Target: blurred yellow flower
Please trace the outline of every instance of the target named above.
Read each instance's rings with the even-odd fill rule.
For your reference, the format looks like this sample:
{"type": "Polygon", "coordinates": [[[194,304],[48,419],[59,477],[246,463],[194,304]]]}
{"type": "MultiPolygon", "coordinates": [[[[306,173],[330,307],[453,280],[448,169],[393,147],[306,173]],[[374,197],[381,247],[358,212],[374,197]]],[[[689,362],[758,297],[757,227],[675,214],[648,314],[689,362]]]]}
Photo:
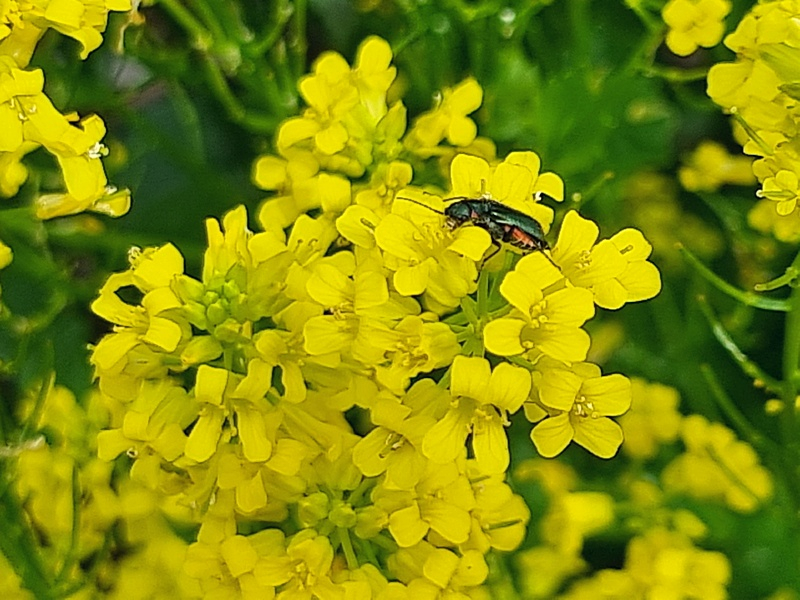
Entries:
{"type": "Polygon", "coordinates": [[[698,498],[724,501],[730,508],[742,512],[752,512],[772,496],[773,484],[770,472],[761,464],[755,450],[747,443],[737,439],[733,431],[721,424],[711,422],[699,415],[691,415],[684,418],[681,429],[681,435],[687,450],[674,459],[662,472],[663,486],[669,491],[686,494],[698,498]]]}
{"type": "Polygon", "coordinates": [[[620,417],[619,422],[624,434],[625,441],[622,447],[624,452],[630,456],[640,459],[654,458],[661,445],[675,441],[679,435],[682,416],[678,411],[680,397],[675,389],[662,384],[646,382],[638,378],[631,378],[631,393],[632,401],[630,411],[620,417]]]}
{"type": "Polygon", "coordinates": [[[699,47],[711,48],[720,42],[724,33],[724,19],[731,10],[731,4],[729,0],[670,0],[662,10],[663,19],[668,27],[666,42],[669,49],[679,56],[687,56],[691,54],[699,47]]]}
{"type": "Polygon", "coordinates": [[[720,144],[706,139],[698,145],[678,171],[678,176],[682,186],[689,191],[698,191],[713,192],[723,185],[727,184],[742,185],[753,185],[756,180],[752,170],[752,159],[745,157],[732,155],[720,144]]]}
{"type": "Polygon", "coordinates": [[[467,116],[479,108],[483,99],[483,91],[476,79],[468,78],[451,89],[447,88],[442,91],[435,108],[417,118],[405,139],[405,144],[411,151],[424,157],[436,154],[436,148],[444,138],[453,146],[468,146],[474,141],[477,134],[477,127],[472,119],[467,116]]]}

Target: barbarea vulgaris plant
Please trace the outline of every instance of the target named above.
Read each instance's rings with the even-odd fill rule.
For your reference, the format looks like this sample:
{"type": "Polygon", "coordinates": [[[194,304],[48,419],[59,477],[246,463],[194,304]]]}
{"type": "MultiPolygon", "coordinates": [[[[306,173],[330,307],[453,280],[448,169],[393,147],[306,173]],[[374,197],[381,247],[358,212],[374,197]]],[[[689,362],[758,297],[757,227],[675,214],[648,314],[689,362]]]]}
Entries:
{"type": "Polygon", "coordinates": [[[437,104],[409,127],[403,101],[386,102],[396,73],[389,44],[374,36],[361,44],[353,67],[333,51],[320,56],[298,86],[307,108],[278,128],[275,154],[259,157],[252,172],[256,184],[270,193],[256,213],[260,231],[252,231],[243,205],[206,222],[208,245],[199,277],[185,273],[183,254],[172,244],[132,251],[129,270],[110,276],[91,308],[114,327],[94,348],[91,359],[102,396],[111,407],[111,422],[97,437],[99,458],[130,457],[132,481],[190,511],[201,529],[187,552],[185,567],[207,597],[344,598],[484,598],[491,552],[515,550],[524,538],[531,511],[505,481],[510,462],[507,428],[517,413],[531,422],[531,440],[541,455],[554,458],[573,441],[600,457],[614,457],[623,439],[616,419],[631,406],[631,383],[623,374],[606,374],[586,359],[591,340],[584,327],[599,308],[612,310],[656,296],[661,287],[658,269],[648,260],[652,248],[637,229],[627,229],[601,240],[598,226],[572,209],[563,217],[552,251],[521,256],[506,247],[486,261],[497,241],[481,226],[448,227],[442,212],[453,197],[488,198],[535,218],[548,233],[556,212],[542,199],[563,200],[565,187],[556,173],[542,171],[539,156],[526,150],[498,158],[469,115],[482,104],[482,88],[473,78],[443,91],[437,104]],[[438,180],[418,181],[414,175],[433,159],[440,167],[438,180]]]}

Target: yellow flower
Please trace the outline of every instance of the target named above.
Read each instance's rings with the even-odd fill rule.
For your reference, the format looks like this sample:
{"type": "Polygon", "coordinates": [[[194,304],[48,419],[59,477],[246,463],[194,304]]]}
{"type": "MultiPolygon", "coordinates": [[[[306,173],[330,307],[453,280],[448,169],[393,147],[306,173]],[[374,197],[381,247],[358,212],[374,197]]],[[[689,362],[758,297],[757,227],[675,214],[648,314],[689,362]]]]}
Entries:
{"type": "Polygon", "coordinates": [[[115,557],[114,564],[119,570],[114,575],[113,590],[96,592],[112,600],[122,600],[139,597],[166,597],[178,599],[201,597],[203,593],[197,580],[190,578],[184,568],[188,544],[176,534],[168,524],[151,518],[143,524],[137,523],[146,537],[136,550],[121,557],[115,557]]]}
{"type": "Polygon", "coordinates": [[[374,331],[383,325],[390,326],[412,312],[419,312],[415,302],[407,303],[395,302],[388,290],[388,283],[383,273],[369,263],[365,263],[350,277],[333,265],[321,264],[316,267],[307,284],[307,290],[312,299],[326,309],[327,314],[311,317],[304,325],[305,349],[312,356],[337,352],[355,359],[366,366],[384,362],[384,353],[373,338],[374,331]]]}
{"type": "Polygon", "coordinates": [[[630,573],[624,570],[608,569],[603,569],[596,572],[590,577],[582,579],[574,583],[565,594],[559,596],[559,600],[616,600],[641,598],[642,590],[630,573]]]}
{"type": "Polygon", "coordinates": [[[745,153],[762,157],[753,164],[753,171],[761,185],[758,196],[771,201],[778,216],[770,216],[763,202],[753,210],[750,219],[754,226],[763,231],[769,231],[784,241],[793,241],[796,237],[797,225],[796,213],[800,186],[798,182],[800,157],[795,149],[796,119],[793,109],[800,54],[797,49],[800,37],[796,21],[799,12],[792,2],[771,2],[756,4],[739,24],[735,32],[726,38],[725,44],[737,53],[737,62],[714,65],[708,75],[708,94],[718,104],[735,115],[745,153]]]}
{"type": "Polygon", "coordinates": [[[609,240],[603,240],[595,244],[600,230],[595,223],[581,217],[576,211],[569,211],[565,217],[559,232],[558,240],[551,253],[553,259],[569,282],[575,286],[586,288],[592,291],[595,303],[603,308],[618,309],[627,302],[642,301],[653,297],[662,289],[659,270],[647,260],[653,249],[639,231],[631,228],[620,231],[609,240]]]}
{"type": "Polygon", "coordinates": [[[258,585],[279,588],[277,598],[324,597],[337,597],[342,593],[338,586],[331,581],[330,576],[334,555],[329,539],[308,528],[296,534],[286,543],[281,532],[277,530],[264,530],[270,532],[269,537],[264,536],[258,540],[265,553],[254,562],[253,573],[258,585]]]}
{"type": "Polygon", "coordinates": [[[469,77],[454,88],[444,89],[435,108],[419,117],[414,123],[405,140],[405,144],[411,151],[424,157],[436,154],[436,148],[444,138],[453,146],[467,146],[473,142],[477,133],[477,128],[474,122],[467,116],[479,108],[482,102],[483,90],[475,79],[469,77]]]}
{"type": "Polygon", "coordinates": [[[389,558],[389,569],[416,594],[423,598],[469,598],[476,587],[481,585],[488,575],[488,567],[482,554],[476,550],[468,550],[457,553],[448,549],[436,547],[424,541],[412,547],[402,548],[389,558]]]}
{"type": "MultiPolygon", "coordinates": [[[[180,343],[192,335],[188,321],[171,311],[181,305],[179,298],[168,288],[173,279],[183,271],[183,258],[174,246],[167,245],[157,249],[149,249],[134,257],[132,266],[129,271],[112,275],[101,289],[99,297],[92,304],[92,310],[101,317],[119,326],[117,331],[104,337],[93,351],[92,362],[101,372],[119,373],[128,372],[132,375],[135,368],[138,375],[142,375],[146,363],[134,360],[130,352],[142,346],[141,351],[174,352],[180,343]],[[132,306],[124,302],[116,293],[120,288],[135,285],[145,296],[142,306],[132,306]]],[[[156,376],[165,373],[166,367],[159,361],[150,365],[150,372],[145,375],[156,376]]]]}
{"type": "Polygon", "coordinates": [[[20,66],[24,67],[30,59],[36,44],[47,28],[51,28],[78,41],[82,45],[81,58],[84,59],[102,43],[102,33],[106,28],[109,11],[131,11],[131,0],[33,0],[29,2],[21,2],[17,0],[7,0],[0,5],[0,54],[14,56],[20,66]]]}
{"type": "Polygon", "coordinates": [[[765,199],[760,201],[755,204],[748,214],[748,224],[755,229],[763,233],[771,233],[778,240],[787,243],[797,243],[800,239],[800,219],[790,219],[784,218],[776,212],[774,202],[765,199]]]}
{"type": "MultiPolygon", "coordinates": [[[[608,417],[621,415],[629,409],[631,401],[631,385],[627,378],[618,374],[602,376],[598,366],[587,363],[580,363],[567,367],[554,361],[540,361],[534,374],[534,387],[538,395],[538,402],[548,416],[533,428],[531,437],[537,449],[542,456],[549,458],[560,454],[572,440],[603,459],[614,457],[623,440],[622,429],[608,417]]],[[[538,419],[545,415],[526,406],[526,416],[538,419]]]]}
{"type": "MultiPolygon", "coordinates": [[[[385,266],[393,271],[393,284],[399,293],[408,296],[426,294],[426,298],[434,302],[434,306],[451,307],[456,306],[461,298],[474,290],[477,271],[475,262],[479,262],[491,243],[488,233],[477,227],[462,227],[450,232],[444,225],[444,217],[413,203],[395,200],[393,212],[382,219],[375,229],[375,239],[379,248],[384,252],[385,266]]],[[[403,195],[426,202],[441,213],[443,208],[438,197],[416,194],[406,191],[403,195]]]]}
{"type": "Polygon", "coordinates": [[[446,410],[449,396],[430,379],[421,379],[412,386],[401,401],[389,394],[382,394],[370,408],[370,418],[375,427],[356,444],[353,450],[353,461],[365,476],[376,477],[386,472],[386,484],[394,489],[412,490],[418,483],[427,461],[421,452],[422,441],[427,431],[446,410]]]}
{"type": "Polygon", "coordinates": [[[530,390],[531,380],[529,373],[523,368],[501,363],[492,372],[489,362],[484,358],[458,356],[453,360],[450,390],[452,398],[450,408],[441,420],[430,428],[423,441],[422,452],[436,463],[448,463],[462,455],[467,437],[471,434],[471,445],[479,469],[484,473],[495,474],[505,472],[510,460],[508,444],[504,427],[510,424],[507,415],[515,413],[526,399],[530,390]]]}
{"type": "Polygon", "coordinates": [[[365,334],[372,345],[382,351],[382,359],[375,363],[375,377],[377,381],[395,394],[402,394],[408,386],[410,379],[421,373],[426,373],[451,364],[455,356],[460,353],[460,347],[456,335],[447,324],[435,322],[427,322],[417,315],[409,315],[392,327],[382,323],[367,322],[365,334]]]}
{"type": "Polygon", "coordinates": [[[220,598],[253,598],[258,597],[275,598],[275,586],[259,580],[255,573],[263,554],[273,547],[282,547],[283,533],[273,529],[266,529],[250,536],[234,535],[235,531],[214,539],[209,536],[202,537],[188,548],[184,569],[189,576],[198,580],[206,595],[211,593],[220,598]]]}
{"type": "Polygon", "coordinates": [[[43,92],[44,78],[41,70],[23,71],[8,57],[0,56],[0,153],[11,152],[18,156],[31,150],[34,144],[43,146],[57,158],[63,174],[67,190],[66,194],[49,194],[37,199],[37,217],[45,219],[91,210],[112,216],[119,216],[126,213],[130,204],[130,193],[126,190],[119,191],[108,185],[100,158],[109,152],[101,142],[106,130],[103,121],[95,115],[84,118],[76,125],[55,109],[48,97],[43,92]]]}
{"type": "Polygon", "coordinates": [[[578,287],[564,287],[563,275],[539,252],[524,257],[518,262],[514,270],[506,275],[500,287],[501,294],[516,309],[508,316],[491,321],[484,329],[484,343],[488,351],[501,356],[507,356],[528,353],[535,357],[543,355],[565,361],[579,361],[585,359],[590,343],[589,335],[579,327],[595,314],[591,291],[578,287]]]}
{"type": "Polygon", "coordinates": [[[685,493],[697,498],[722,500],[733,509],[742,512],[752,512],[772,496],[773,484],[769,471],[760,464],[758,456],[750,445],[737,439],[733,431],[718,423],[712,423],[699,415],[691,415],[683,419],[681,434],[687,451],[673,460],[662,472],[662,480],[666,489],[680,493],[685,493]]]}
{"type": "Polygon", "coordinates": [[[298,302],[293,304],[281,313],[281,325],[286,327],[287,331],[280,329],[266,329],[256,334],[253,339],[254,345],[264,363],[281,369],[281,383],[284,400],[291,403],[301,403],[307,396],[306,377],[313,379],[310,373],[314,366],[321,368],[338,366],[341,357],[338,352],[328,352],[318,356],[311,356],[304,349],[303,327],[309,319],[322,313],[321,308],[310,303],[298,302]]]}
{"type": "Polygon", "coordinates": [[[640,586],[646,597],[691,597],[709,599],[723,599],[727,597],[726,587],[731,577],[731,567],[725,555],[719,552],[705,551],[694,547],[689,537],[657,527],[630,541],[626,552],[625,569],[640,586]]]}
{"type": "Polygon", "coordinates": [[[355,86],[358,88],[361,101],[373,119],[378,120],[387,113],[386,100],[386,94],[396,76],[396,68],[391,65],[393,55],[390,47],[386,41],[376,36],[371,36],[364,40],[358,49],[356,63],[352,73],[355,86]]]}
{"type": "Polygon", "coordinates": [[[715,191],[724,184],[749,185],[755,183],[755,177],[752,172],[752,160],[745,157],[731,155],[722,145],[712,141],[707,140],[700,143],[683,166],[679,170],[679,178],[682,186],[689,191],[715,191]]]}
{"type": "Polygon", "coordinates": [[[735,107],[740,113],[757,99],[768,103],[780,93],[781,80],[770,67],[760,61],[754,61],[748,58],[744,58],[740,61],[735,63],[720,63],[713,65],[709,71],[707,82],[707,93],[716,103],[726,108],[735,107]]]}
{"type": "Polygon", "coordinates": [[[626,439],[622,449],[630,456],[641,459],[653,458],[659,450],[659,446],[674,441],[679,434],[682,415],[678,412],[679,396],[675,389],[658,383],[649,383],[637,378],[631,378],[631,393],[632,401],[630,411],[620,417],[619,422],[626,439]]]}
{"type": "Polygon", "coordinates": [[[452,544],[463,544],[469,539],[472,521],[470,512],[475,506],[475,498],[469,481],[454,462],[441,465],[428,460],[414,488],[403,490],[393,489],[385,482],[378,485],[372,493],[373,503],[388,515],[388,528],[394,539],[401,548],[406,548],[416,545],[426,537],[430,532],[434,532],[452,544]]]}
{"type": "Polygon", "coordinates": [[[28,170],[22,162],[22,158],[28,153],[36,149],[38,145],[32,142],[24,142],[16,146],[16,150],[8,151],[4,151],[0,150],[0,196],[9,197],[16,195],[21,185],[27,180],[28,174],[28,170]]]}
{"type": "Polygon", "coordinates": [[[475,461],[470,461],[468,465],[469,473],[475,495],[476,505],[472,512],[473,524],[469,541],[461,549],[476,549],[485,555],[491,548],[505,552],[510,552],[518,548],[525,538],[527,525],[530,519],[530,510],[522,497],[513,493],[510,487],[503,480],[503,475],[491,475],[483,472],[475,461]]]}
{"type": "Polygon", "coordinates": [[[82,49],[80,56],[84,59],[103,42],[101,33],[105,30],[109,11],[126,11],[131,10],[131,0],[81,0],[77,1],[59,0],[38,0],[33,3],[33,9],[29,15],[24,15],[24,20],[28,20],[42,28],[46,26],[55,29],[64,35],[71,37],[81,43],[82,49]]]}
{"type": "Polygon", "coordinates": [[[319,171],[316,161],[296,159],[286,160],[269,154],[258,158],[254,165],[252,178],[256,186],[265,190],[277,192],[277,195],[266,199],[259,208],[258,221],[265,230],[282,230],[294,223],[299,215],[321,206],[319,171]]]}
{"type": "Polygon", "coordinates": [[[11,248],[1,241],[0,242],[0,269],[4,269],[12,262],[13,258],[13,252],[11,248]]]}
{"type": "Polygon", "coordinates": [[[796,211],[800,194],[800,180],[797,175],[800,171],[800,161],[795,155],[786,160],[780,160],[782,157],[759,161],[753,166],[762,184],[762,188],[757,192],[757,196],[774,202],[776,212],[781,216],[790,215],[796,211]]]}
{"type": "Polygon", "coordinates": [[[368,187],[359,190],[355,196],[355,204],[367,208],[375,212],[381,217],[385,216],[391,212],[391,205],[396,196],[398,191],[408,186],[412,182],[413,172],[411,165],[402,161],[393,161],[387,164],[383,163],[379,164],[372,176],[368,187]]]}
{"type": "Polygon", "coordinates": [[[187,397],[186,391],[166,380],[144,382],[137,398],[130,406],[120,427],[102,431],[97,435],[98,457],[109,462],[124,451],[134,461],[130,476],[152,489],[156,489],[160,483],[162,460],[173,462],[182,456],[187,439],[182,430],[197,418],[198,409],[197,404],[187,397]]]}
{"type": "MultiPolygon", "coordinates": [[[[565,555],[549,545],[542,545],[520,551],[513,556],[519,573],[521,589],[531,598],[543,600],[556,597],[556,593],[563,587],[565,581],[584,570],[586,565],[579,555],[565,555]]],[[[594,591],[591,595],[575,597],[565,596],[559,596],[560,600],[567,598],[571,600],[597,600],[602,597],[594,591]]],[[[626,599],[633,596],[621,596],[626,599]]]]}
{"type": "Polygon", "coordinates": [[[388,110],[386,102],[386,93],[397,72],[390,64],[393,55],[387,42],[377,37],[369,37],[359,48],[356,66],[352,70],[342,56],[334,52],[325,52],[314,62],[313,73],[300,80],[299,92],[308,105],[302,116],[289,119],[280,126],[276,143],[279,154],[288,159],[299,159],[311,166],[341,172],[351,177],[360,177],[379,155],[394,159],[399,152],[399,138],[405,130],[405,111],[400,103],[388,110]]]}
{"type": "Polygon", "coordinates": [[[607,529],[614,523],[615,507],[614,499],[608,494],[601,492],[571,492],[555,495],[550,498],[550,507],[540,525],[540,533],[543,541],[556,548],[564,557],[578,556],[583,548],[585,539],[592,535],[607,529]]]}
{"type": "Polygon", "coordinates": [[[662,16],[669,29],[666,38],[666,44],[676,55],[685,56],[691,54],[700,46],[708,48],[714,46],[720,42],[724,33],[724,19],[730,11],[731,5],[730,0],[670,0],[662,10],[662,16]]]}

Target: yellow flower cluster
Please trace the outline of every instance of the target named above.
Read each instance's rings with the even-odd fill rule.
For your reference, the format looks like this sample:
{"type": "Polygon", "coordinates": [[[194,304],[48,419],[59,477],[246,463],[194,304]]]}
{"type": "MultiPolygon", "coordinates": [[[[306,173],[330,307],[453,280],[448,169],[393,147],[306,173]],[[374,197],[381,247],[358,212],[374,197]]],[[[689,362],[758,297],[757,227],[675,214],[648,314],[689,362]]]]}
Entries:
{"type": "Polygon", "coordinates": [[[686,509],[676,509],[663,502],[661,493],[651,479],[638,479],[625,476],[613,483],[614,495],[598,491],[580,491],[578,474],[565,464],[534,459],[521,463],[514,475],[522,482],[536,481],[546,493],[548,509],[538,524],[537,544],[515,555],[525,598],[575,600],[602,598],[642,599],[655,597],[676,598],[725,598],[731,571],[727,558],[722,553],[705,551],[696,545],[708,532],[704,522],[686,509]],[[587,538],[629,528],[640,532],[629,540],[623,565],[618,569],[603,569],[582,577],[588,566],[581,555],[587,538]],[[617,496],[624,490],[630,495],[626,500],[617,496]],[[564,588],[566,593],[557,595],[564,588]]]}
{"type": "Polygon", "coordinates": [[[130,192],[108,185],[101,158],[109,153],[101,141],[106,131],[102,119],[95,114],[79,120],[75,114],[61,114],[43,91],[44,77],[42,70],[27,68],[37,43],[47,29],[54,29],[79,41],[83,48],[82,59],[100,45],[109,10],[125,11],[131,8],[130,0],[35,0],[31,1],[7,0],[0,4],[0,196],[14,196],[27,178],[27,170],[21,161],[25,155],[40,147],[44,148],[56,158],[63,175],[66,192],[41,195],[36,202],[37,218],[46,219],[90,210],[118,217],[129,210],[130,192]]]}
{"type": "Polygon", "coordinates": [[[762,199],[750,215],[750,223],[762,231],[771,232],[781,241],[800,241],[800,212],[797,207],[800,190],[800,155],[797,150],[798,117],[796,107],[798,95],[796,74],[800,59],[800,26],[797,21],[800,13],[797,3],[790,0],[758,3],[742,20],[735,31],[725,38],[725,45],[737,53],[736,62],[716,64],[708,74],[708,94],[718,104],[734,115],[744,130],[744,153],[758,157],[752,168],[761,186],[757,195],[762,199]]]}
{"type": "Polygon", "coordinates": [[[741,512],[753,512],[772,497],[773,483],[771,474],[760,462],[758,455],[749,444],[738,439],[733,431],[721,424],[712,422],[697,414],[682,416],[678,410],[679,396],[675,389],[658,383],[649,383],[634,377],[632,381],[632,409],[619,420],[626,439],[624,450],[627,455],[640,461],[655,458],[661,446],[681,439],[686,450],[666,465],[661,474],[661,482],[666,493],[684,495],[703,500],[722,501],[732,509],[741,512]]]}
{"type": "MultiPolygon", "coordinates": [[[[181,573],[188,546],[172,530],[158,509],[159,497],[154,492],[128,480],[119,484],[113,482],[113,465],[95,455],[98,430],[107,423],[109,416],[99,394],[92,395],[85,410],[65,387],[55,386],[44,390],[40,397],[41,406],[35,408],[33,399],[25,405],[28,412],[39,418],[30,424],[41,433],[21,444],[0,448],[2,458],[14,457],[14,487],[27,515],[42,541],[43,558],[60,569],[59,582],[65,589],[79,583],[84,586],[80,597],[93,597],[98,594],[108,598],[181,597],[200,597],[196,582],[181,573]],[[109,533],[116,527],[120,534],[113,539],[109,533]]],[[[19,583],[4,560],[0,567],[0,589],[5,597],[26,599],[36,597],[18,588],[19,583]]],[[[172,518],[181,519],[181,511],[172,511],[172,518]]],[[[56,582],[41,581],[41,585],[52,585],[55,591],[56,582]]]]}
{"type": "Polygon", "coordinates": [[[764,503],[771,496],[772,482],[769,473],[760,465],[751,447],[737,439],[730,430],[696,415],[682,417],[678,411],[679,393],[668,386],[632,379],[632,410],[619,420],[626,435],[625,451],[634,461],[613,480],[602,484],[609,492],[597,491],[598,481],[581,481],[575,471],[563,463],[534,459],[521,462],[513,473],[516,481],[523,483],[535,482],[545,493],[548,507],[532,536],[537,544],[515,555],[525,598],[576,600],[592,598],[726,598],[732,568],[723,553],[705,551],[699,546],[710,530],[697,515],[685,508],[684,497],[724,502],[733,510],[750,513],[764,503]],[[582,555],[586,541],[595,536],[605,536],[610,532],[631,531],[635,534],[628,540],[625,560],[619,569],[604,569],[582,576],[589,566],[582,555]],[[662,447],[672,454],[679,436],[687,449],[670,462],[657,479],[647,466],[661,464],[662,447]]]}
{"type": "Polygon", "coordinates": [[[699,498],[723,501],[734,510],[742,512],[752,512],[772,497],[773,487],[772,478],[768,470],[761,465],[757,453],[749,444],[737,439],[733,431],[721,424],[710,422],[700,415],[691,415],[682,420],[681,435],[687,450],[674,459],[664,470],[662,474],[665,489],[699,498]]]}
{"type": "Polygon", "coordinates": [[[680,56],[688,56],[700,47],[711,48],[720,42],[725,31],[724,19],[731,10],[731,0],[669,0],[662,9],[662,17],[668,28],[666,39],[666,45],[671,51],[680,56]]]}
{"type": "Polygon", "coordinates": [[[664,529],[652,529],[643,535],[632,540],[628,545],[623,569],[603,569],[590,578],[574,585],[565,595],[559,596],[559,600],[592,600],[608,598],[644,599],[649,598],[701,598],[711,600],[724,600],[727,596],[726,586],[731,577],[731,567],[725,555],[719,552],[701,550],[693,545],[692,540],[684,534],[664,529]]]}
{"type": "Polygon", "coordinates": [[[407,133],[403,103],[387,104],[387,91],[396,74],[387,42],[371,37],[361,46],[353,69],[337,54],[322,54],[299,88],[310,107],[282,125],[277,135],[278,156],[262,156],[253,169],[256,182],[275,193],[258,211],[263,232],[250,231],[244,206],[206,222],[208,245],[200,278],[185,275],[183,257],[172,244],[131,252],[129,270],[110,276],[91,308],[115,328],[94,347],[91,358],[103,397],[116,407],[111,425],[97,437],[99,456],[110,461],[124,452],[132,461],[132,478],[190,508],[201,525],[196,542],[189,548],[186,567],[209,597],[346,598],[479,597],[488,572],[486,553],[515,550],[524,537],[530,510],[504,481],[510,458],[506,429],[511,415],[521,410],[534,423],[533,440],[542,455],[555,456],[573,440],[602,457],[613,457],[622,441],[621,430],[609,417],[621,415],[630,405],[630,381],[620,374],[603,376],[597,366],[585,362],[590,338],[582,328],[598,306],[613,309],[654,296],[660,289],[660,273],[648,259],[651,249],[639,231],[628,229],[598,243],[598,226],[573,212],[567,213],[552,251],[519,258],[506,247],[484,265],[488,248],[540,234],[473,215],[475,226],[453,226],[444,211],[447,197],[478,198],[537,221],[546,233],[555,213],[540,201],[543,195],[563,199],[563,183],[557,174],[542,172],[537,154],[519,151],[497,161],[489,144],[475,139],[476,127],[467,115],[480,104],[481,88],[471,79],[448,91],[407,133]],[[431,157],[438,160],[449,189],[410,185],[431,157]]]}

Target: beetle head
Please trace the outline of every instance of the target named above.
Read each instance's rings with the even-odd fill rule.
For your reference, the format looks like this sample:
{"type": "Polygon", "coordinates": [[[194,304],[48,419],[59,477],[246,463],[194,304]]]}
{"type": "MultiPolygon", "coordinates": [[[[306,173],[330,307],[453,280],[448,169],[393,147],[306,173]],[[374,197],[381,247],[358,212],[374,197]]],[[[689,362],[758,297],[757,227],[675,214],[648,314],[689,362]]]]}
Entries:
{"type": "Polygon", "coordinates": [[[446,217],[446,226],[452,230],[457,228],[467,222],[472,220],[472,208],[464,201],[459,201],[451,204],[445,208],[444,213],[446,217]]]}

